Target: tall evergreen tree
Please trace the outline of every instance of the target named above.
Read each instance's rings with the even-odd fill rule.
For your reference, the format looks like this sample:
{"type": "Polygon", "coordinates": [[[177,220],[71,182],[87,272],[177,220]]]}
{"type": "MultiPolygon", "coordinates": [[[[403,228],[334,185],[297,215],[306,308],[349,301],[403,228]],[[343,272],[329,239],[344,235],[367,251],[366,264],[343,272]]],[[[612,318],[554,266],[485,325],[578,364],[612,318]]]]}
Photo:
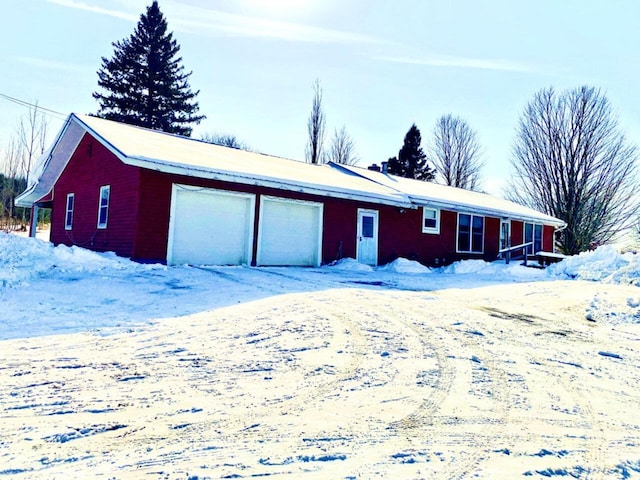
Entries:
{"type": "Polygon", "coordinates": [[[414,123],[405,136],[403,145],[399,152],[397,157],[393,157],[388,160],[388,172],[395,175],[409,178],[427,181],[431,181],[435,178],[435,173],[433,169],[429,167],[424,153],[421,147],[421,135],[419,130],[414,123]]]}
{"type": "Polygon", "coordinates": [[[189,125],[198,123],[206,117],[198,114],[199,107],[195,99],[199,91],[192,92],[188,80],[192,72],[185,73],[182,64],[182,58],[177,56],[180,48],[171,32],[167,34],[167,23],[155,0],[141,16],[134,32],[130,37],[119,42],[114,42],[115,51],[112,59],[102,58],[102,64],[98,74],[99,79],[98,84],[105,92],[96,92],[92,94],[100,106],[96,116],[126,123],[189,136],[192,130],[189,125]]]}

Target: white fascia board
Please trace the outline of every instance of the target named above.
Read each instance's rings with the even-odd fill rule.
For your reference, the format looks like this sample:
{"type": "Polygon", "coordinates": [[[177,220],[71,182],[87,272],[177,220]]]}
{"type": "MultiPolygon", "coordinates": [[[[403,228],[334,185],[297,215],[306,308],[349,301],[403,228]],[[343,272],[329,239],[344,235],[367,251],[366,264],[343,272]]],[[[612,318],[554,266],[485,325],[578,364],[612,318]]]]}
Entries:
{"type": "Polygon", "coordinates": [[[72,114],[73,119],[80,124],[122,162],[129,165],[165,173],[244,184],[268,187],[309,194],[354,200],[406,208],[415,208],[408,197],[399,192],[387,195],[373,193],[369,194],[360,190],[355,190],[324,187],[320,185],[301,182],[286,181],[269,177],[244,175],[240,173],[221,170],[213,170],[192,165],[181,165],[147,157],[128,156],[76,116],[72,114]]]}
{"type": "Polygon", "coordinates": [[[34,205],[37,200],[50,193],[72,156],[84,135],[85,127],[81,122],[74,122],[75,117],[73,114],[68,117],[49,150],[38,160],[44,162],[40,175],[36,182],[16,198],[16,205],[29,208],[34,205]]]}
{"type": "Polygon", "coordinates": [[[335,188],[301,182],[286,181],[267,177],[242,175],[236,172],[217,170],[211,170],[194,166],[183,166],[150,158],[130,157],[124,156],[116,150],[112,152],[120,157],[123,162],[129,165],[169,174],[183,175],[191,177],[223,181],[227,182],[267,187],[307,194],[360,201],[377,204],[381,204],[405,208],[415,208],[408,198],[402,194],[394,195],[369,194],[363,191],[335,188]]]}
{"type": "Polygon", "coordinates": [[[484,207],[469,203],[451,202],[444,201],[440,199],[434,199],[423,197],[415,197],[411,196],[410,198],[415,205],[422,206],[433,206],[439,208],[460,212],[464,212],[477,213],[482,215],[500,218],[507,217],[511,219],[519,220],[532,223],[540,223],[550,225],[559,228],[566,226],[565,222],[550,216],[541,213],[540,216],[536,215],[531,215],[519,212],[496,208],[484,207]]]}

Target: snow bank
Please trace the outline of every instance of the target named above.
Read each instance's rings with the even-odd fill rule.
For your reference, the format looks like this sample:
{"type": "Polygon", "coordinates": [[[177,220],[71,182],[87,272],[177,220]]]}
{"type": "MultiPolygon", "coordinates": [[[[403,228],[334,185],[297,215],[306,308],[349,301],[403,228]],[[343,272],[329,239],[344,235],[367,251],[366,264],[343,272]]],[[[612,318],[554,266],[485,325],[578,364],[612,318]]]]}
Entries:
{"type": "Polygon", "coordinates": [[[382,267],[378,268],[378,270],[390,272],[394,273],[413,274],[424,274],[431,273],[431,270],[427,267],[416,261],[409,260],[404,258],[398,258],[392,262],[382,267]]]}
{"type": "Polygon", "coordinates": [[[607,283],[627,284],[640,285],[640,257],[632,252],[621,254],[612,246],[602,246],[593,251],[585,252],[568,258],[557,264],[553,265],[548,268],[550,274],[560,277],[566,277],[592,281],[601,281],[607,283]]]}
{"type": "Polygon", "coordinates": [[[327,265],[332,269],[345,271],[352,271],[369,272],[374,271],[372,267],[368,265],[360,263],[356,260],[352,258],[344,258],[331,263],[332,264],[327,265]]]}
{"type": "Polygon", "coordinates": [[[122,270],[127,269],[136,269],[148,267],[117,256],[113,253],[97,253],[78,247],[69,247],[62,245],[54,247],[51,243],[36,239],[22,237],[10,234],[0,233],[0,286],[9,287],[24,284],[54,269],[64,272],[94,272],[106,269],[122,270]]]}
{"type": "Polygon", "coordinates": [[[481,260],[463,260],[441,268],[439,272],[454,275],[466,275],[499,276],[506,279],[511,278],[515,280],[533,280],[546,279],[548,275],[545,270],[536,269],[523,266],[518,263],[505,264],[505,261],[488,262],[481,260]]]}

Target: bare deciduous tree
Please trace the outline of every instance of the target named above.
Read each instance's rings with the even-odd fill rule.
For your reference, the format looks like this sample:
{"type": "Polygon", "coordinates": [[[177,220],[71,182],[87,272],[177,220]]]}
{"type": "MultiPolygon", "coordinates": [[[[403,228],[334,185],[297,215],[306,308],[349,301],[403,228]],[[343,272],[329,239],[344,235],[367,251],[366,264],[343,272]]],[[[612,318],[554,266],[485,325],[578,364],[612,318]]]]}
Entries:
{"type": "Polygon", "coordinates": [[[438,119],[434,128],[434,143],[431,149],[432,155],[432,161],[436,170],[438,179],[442,184],[471,190],[479,189],[480,173],[484,163],[480,160],[480,146],[478,142],[476,133],[464,119],[447,114],[438,119]]]}
{"type": "Polygon", "coordinates": [[[29,109],[26,115],[20,119],[15,134],[5,147],[0,163],[0,204],[2,204],[0,216],[4,216],[5,229],[14,229],[19,223],[19,216],[24,223],[27,219],[27,212],[23,209],[17,209],[14,204],[15,197],[27,187],[27,181],[34,172],[36,161],[45,151],[48,122],[42,110],[36,101],[29,109]]]}
{"type": "Polygon", "coordinates": [[[561,248],[568,254],[574,254],[611,240],[617,233],[628,228],[636,218],[638,206],[634,198],[638,186],[635,147],[627,143],[625,136],[620,132],[608,99],[596,88],[584,86],[558,94],[551,88],[540,90],[527,106],[520,120],[514,145],[512,164],[516,172],[510,184],[509,198],[561,219],[567,224],[559,239],[561,248]]]}
{"type": "Polygon", "coordinates": [[[251,151],[251,148],[244,142],[238,139],[236,135],[225,133],[219,133],[216,132],[204,134],[200,139],[205,142],[241,150],[251,151]]]}
{"type": "Polygon", "coordinates": [[[323,148],[325,132],[325,116],[322,107],[322,91],[319,80],[317,78],[313,84],[314,93],[311,113],[308,120],[308,140],[305,154],[306,162],[314,164],[319,164],[324,162],[323,148]]]}
{"type": "Polygon", "coordinates": [[[339,164],[350,165],[355,165],[359,160],[355,153],[355,149],[354,142],[344,126],[339,130],[335,129],[327,157],[329,161],[339,164]]]}
{"type": "Polygon", "coordinates": [[[21,147],[22,153],[22,158],[21,167],[24,178],[28,180],[35,162],[43,153],[46,146],[46,142],[48,123],[44,113],[40,110],[36,101],[33,106],[28,111],[26,118],[21,119],[18,127],[17,134],[21,147]]]}

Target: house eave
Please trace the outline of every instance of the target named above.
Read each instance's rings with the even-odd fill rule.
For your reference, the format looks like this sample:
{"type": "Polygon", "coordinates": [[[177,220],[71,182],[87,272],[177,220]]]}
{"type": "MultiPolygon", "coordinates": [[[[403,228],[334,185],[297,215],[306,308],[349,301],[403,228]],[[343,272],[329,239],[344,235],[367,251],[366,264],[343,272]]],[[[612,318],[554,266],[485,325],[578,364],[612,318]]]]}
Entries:
{"type": "Polygon", "coordinates": [[[122,162],[129,165],[168,174],[228,182],[232,183],[265,187],[305,194],[358,201],[404,208],[416,208],[406,196],[400,195],[396,196],[387,196],[372,193],[368,194],[363,192],[346,189],[333,188],[329,186],[317,185],[264,176],[246,175],[236,172],[208,169],[191,165],[185,166],[161,161],[156,159],[124,156],[120,153],[122,162]]]}
{"type": "Polygon", "coordinates": [[[418,206],[432,206],[438,208],[459,212],[467,212],[476,213],[481,215],[499,218],[507,218],[531,223],[535,223],[549,225],[559,229],[563,228],[567,225],[562,221],[553,217],[530,215],[524,213],[512,211],[505,209],[499,209],[486,207],[458,202],[450,202],[437,199],[422,197],[410,197],[413,203],[418,206]]]}

